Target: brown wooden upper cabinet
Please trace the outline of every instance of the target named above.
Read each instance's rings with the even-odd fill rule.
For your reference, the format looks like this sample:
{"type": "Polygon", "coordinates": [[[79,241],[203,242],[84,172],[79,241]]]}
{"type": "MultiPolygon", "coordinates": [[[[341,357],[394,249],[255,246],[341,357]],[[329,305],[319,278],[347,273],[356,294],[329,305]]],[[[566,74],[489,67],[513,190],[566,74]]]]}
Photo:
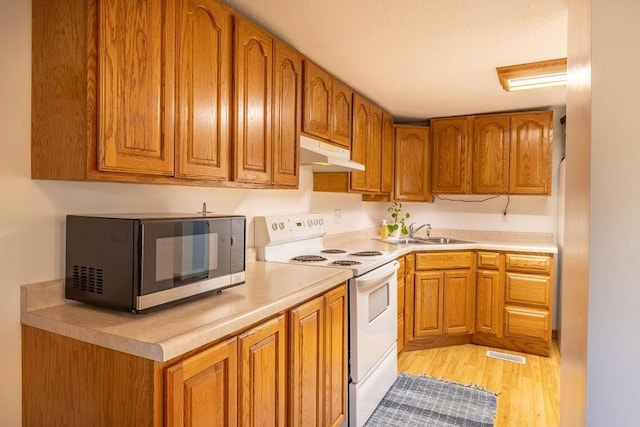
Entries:
{"type": "Polygon", "coordinates": [[[430,147],[429,142],[429,127],[395,125],[395,189],[394,200],[403,201],[432,201],[432,195],[430,189],[430,180],[431,176],[429,172],[430,147]]]}
{"type": "Polygon", "coordinates": [[[300,54],[274,40],[272,36],[235,13],[217,0],[196,0],[147,2],[70,0],[65,3],[34,0],[33,13],[32,178],[37,179],[92,180],[259,187],[297,187],[298,153],[297,142],[301,121],[302,62],[300,54]]]}
{"type": "Polygon", "coordinates": [[[307,133],[324,139],[328,142],[347,148],[351,148],[352,112],[352,91],[349,87],[306,58],[304,64],[304,93],[303,97],[304,109],[302,130],[307,133]]]}
{"type": "Polygon", "coordinates": [[[366,192],[379,192],[381,181],[380,175],[381,171],[382,115],[382,110],[377,106],[358,94],[354,94],[353,125],[353,137],[351,151],[351,159],[357,162],[365,165],[365,171],[351,172],[351,189],[355,191],[366,192]]]}
{"type": "Polygon", "coordinates": [[[470,163],[470,141],[469,137],[470,133],[471,117],[454,117],[456,118],[434,119],[430,122],[431,132],[432,156],[431,170],[432,176],[432,193],[453,194],[464,194],[469,193],[470,163]]]}
{"type": "Polygon", "coordinates": [[[432,175],[433,179],[432,187],[433,193],[450,194],[500,194],[551,195],[551,187],[552,139],[551,141],[552,111],[530,112],[434,119],[431,122],[433,145],[432,175]]]}
{"type": "Polygon", "coordinates": [[[389,114],[383,111],[382,116],[382,126],[381,155],[380,192],[383,193],[390,194],[393,192],[394,184],[394,118],[389,114]]]}

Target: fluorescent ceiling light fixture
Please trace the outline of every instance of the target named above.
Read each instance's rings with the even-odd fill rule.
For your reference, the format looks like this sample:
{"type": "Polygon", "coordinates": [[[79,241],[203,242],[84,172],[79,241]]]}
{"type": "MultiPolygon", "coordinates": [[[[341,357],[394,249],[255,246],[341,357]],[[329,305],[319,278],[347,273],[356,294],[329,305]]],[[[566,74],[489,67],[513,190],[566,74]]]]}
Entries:
{"type": "Polygon", "coordinates": [[[567,58],[561,58],[552,60],[523,64],[496,68],[497,73],[501,84],[505,91],[514,91],[539,88],[563,85],[566,85],[567,77],[566,78],[567,62],[567,58]]]}

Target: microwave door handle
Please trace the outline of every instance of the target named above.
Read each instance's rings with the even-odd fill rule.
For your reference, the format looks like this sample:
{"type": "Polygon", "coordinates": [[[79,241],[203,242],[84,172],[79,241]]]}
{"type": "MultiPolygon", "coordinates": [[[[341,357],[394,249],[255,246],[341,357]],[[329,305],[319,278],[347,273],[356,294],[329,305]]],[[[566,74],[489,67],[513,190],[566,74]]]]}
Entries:
{"type": "Polygon", "coordinates": [[[386,266],[373,271],[374,274],[366,274],[361,278],[356,278],[356,285],[358,289],[366,289],[374,287],[381,284],[381,279],[392,276],[397,271],[399,267],[399,263],[394,260],[386,266]]]}

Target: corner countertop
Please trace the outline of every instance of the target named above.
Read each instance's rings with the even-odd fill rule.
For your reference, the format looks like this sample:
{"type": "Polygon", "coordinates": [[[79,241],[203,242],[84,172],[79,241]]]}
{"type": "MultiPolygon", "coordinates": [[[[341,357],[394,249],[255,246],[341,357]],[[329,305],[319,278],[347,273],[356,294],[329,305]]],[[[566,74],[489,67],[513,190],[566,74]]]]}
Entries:
{"type": "Polygon", "coordinates": [[[134,314],[99,308],[82,303],[64,299],[64,284],[61,280],[25,285],[21,289],[21,323],[75,339],[160,362],[164,362],[243,329],[297,305],[336,286],[352,277],[351,270],[261,262],[252,262],[246,264],[246,283],[223,291],[220,295],[209,296],[146,314],[134,314]]]}

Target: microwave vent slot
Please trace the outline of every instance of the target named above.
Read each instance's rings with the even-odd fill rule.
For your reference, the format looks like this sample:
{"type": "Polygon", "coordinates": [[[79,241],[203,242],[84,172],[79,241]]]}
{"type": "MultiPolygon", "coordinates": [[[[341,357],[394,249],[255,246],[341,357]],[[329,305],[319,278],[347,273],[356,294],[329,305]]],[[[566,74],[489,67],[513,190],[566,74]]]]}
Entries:
{"type": "Polygon", "coordinates": [[[73,270],[73,279],[72,284],[73,288],[85,292],[100,294],[103,294],[103,269],[98,268],[74,265],[73,270]]]}

